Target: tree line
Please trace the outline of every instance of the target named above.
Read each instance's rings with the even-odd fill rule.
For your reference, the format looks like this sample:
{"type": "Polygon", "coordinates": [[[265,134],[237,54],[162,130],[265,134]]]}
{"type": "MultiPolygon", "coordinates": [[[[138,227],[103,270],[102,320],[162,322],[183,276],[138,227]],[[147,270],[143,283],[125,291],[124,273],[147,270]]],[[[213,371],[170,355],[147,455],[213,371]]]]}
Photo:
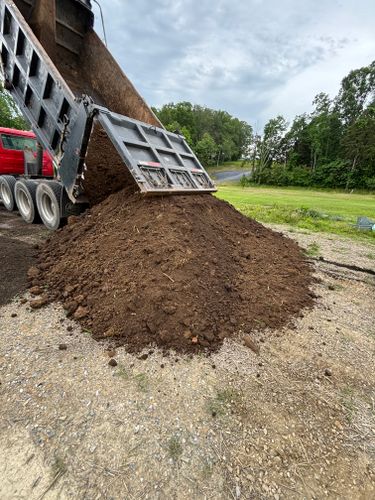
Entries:
{"type": "MultiPolygon", "coordinates": [[[[313,101],[314,111],[296,116],[290,124],[280,115],[269,120],[261,133],[254,133],[250,125],[221,110],[215,110],[188,102],[172,103],[153,110],[168,130],[181,132],[206,167],[227,161],[243,160],[249,163],[252,169],[252,175],[243,183],[254,182],[262,184],[311,186],[352,189],[375,189],[375,60],[369,65],[352,71],[343,79],[337,96],[331,98],[325,93],[319,93],[313,101]]],[[[11,96],[0,86],[0,125],[11,128],[26,129],[30,127],[20,114],[11,96]]]]}
{"type": "Polygon", "coordinates": [[[254,135],[251,152],[253,171],[252,181],[264,184],[310,186],[351,189],[355,188],[368,189],[375,189],[375,61],[368,66],[351,71],[342,81],[338,95],[332,99],[325,93],[318,93],[313,102],[314,109],[310,114],[305,113],[295,117],[290,126],[282,115],[269,120],[265,127],[262,135],[254,135]]]}
{"type": "Polygon", "coordinates": [[[186,102],[168,104],[154,111],[168,130],[180,130],[206,167],[221,162],[242,159],[248,162],[252,168],[252,175],[244,183],[255,182],[261,184],[310,186],[351,189],[355,188],[368,189],[375,189],[375,61],[369,65],[352,71],[343,79],[337,96],[331,98],[325,93],[319,93],[313,101],[313,111],[296,116],[290,124],[280,115],[269,120],[261,133],[254,133],[250,125],[233,117],[224,111],[218,111],[186,102]]]}
{"type": "Polygon", "coordinates": [[[160,108],[153,108],[153,110],[165,127],[172,132],[178,131],[184,135],[188,143],[196,153],[204,166],[210,166],[227,161],[233,161],[245,157],[248,153],[253,137],[252,127],[247,123],[236,118],[224,111],[215,110],[188,102],[168,103],[160,108]]]}

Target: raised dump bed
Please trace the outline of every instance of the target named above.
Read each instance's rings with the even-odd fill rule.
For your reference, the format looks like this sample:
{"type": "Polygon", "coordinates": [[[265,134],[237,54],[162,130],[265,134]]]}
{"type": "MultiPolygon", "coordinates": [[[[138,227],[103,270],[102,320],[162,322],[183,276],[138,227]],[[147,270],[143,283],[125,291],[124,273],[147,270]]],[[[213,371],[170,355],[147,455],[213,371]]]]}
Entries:
{"type": "Polygon", "coordinates": [[[182,135],[166,131],[124,74],[93,30],[93,17],[90,1],[72,0],[20,0],[16,2],[9,0],[0,0],[0,33],[1,55],[6,87],[11,93],[25,116],[29,120],[40,143],[53,157],[57,177],[72,202],[94,200],[92,185],[101,190],[97,198],[101,199],[124,186],[131,178],[144,194],[156,194],[210,192],[215,190],[215,186],[182,135]],[[125,176],[121,170],[127,170],[125,176]]]}

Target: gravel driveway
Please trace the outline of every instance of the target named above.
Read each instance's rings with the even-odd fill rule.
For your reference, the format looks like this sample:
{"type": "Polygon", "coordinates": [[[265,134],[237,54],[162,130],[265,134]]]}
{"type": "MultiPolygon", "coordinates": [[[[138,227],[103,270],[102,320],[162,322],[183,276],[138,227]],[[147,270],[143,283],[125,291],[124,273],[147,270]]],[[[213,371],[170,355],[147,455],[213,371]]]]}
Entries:
{"type": "MultiPolygon", "coordinates": [[[[13,300],[0,308],[0,499],[57,499],[73,498],[186,499],[221,499],[341,498],[366,499],[375,497],[375,388],[374,361],[375,349],[374,276],[317,261],[316,307],[297,321],[294,329],[259,334],[255,339],[260,347],[260,355],[234,341],[225,343],[220,351],[210,357],[164,357],[157,350],[149,349],[139,356],[129,355],[124,348],[109,353],[106,345],[96,342],[68,318],[58,304],[33,312],[24,301],[23,285],[12,291],[13,300]],[[113,358],[117,366],[108,365],[113,358]]],[[[304,247],[316,242],[323,257],[345,263],[356,261],[364,268],[375,269],[374,247],[339,238],[293,231],[290,235],[304,247]]],[[[10,239],[20,260],[25,256],[25,266],[19,265],[19,276],[37,251],[34,247],[48,235],[40,226],[19,226],[19,218],[0,211],[0,240],[10,239]]],[[[0,282],[10,283],[7,266],[2,265],[0,282]]]]}

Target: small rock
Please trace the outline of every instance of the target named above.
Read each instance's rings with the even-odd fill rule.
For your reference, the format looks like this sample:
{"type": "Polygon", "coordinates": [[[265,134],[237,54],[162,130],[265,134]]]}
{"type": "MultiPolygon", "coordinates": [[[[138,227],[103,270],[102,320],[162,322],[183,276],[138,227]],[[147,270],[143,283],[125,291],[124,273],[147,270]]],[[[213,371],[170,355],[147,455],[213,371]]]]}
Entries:
{"type": "Polygon", "coordinates": [[[25,298],[21,298],[20,300],[20,304],[23,305],[27,303],[27,299],[25,298]]]}
{"type": "Polygon", "coordinates": [[[41,295],[43,291],[41,287],[39,286],[34,286],[30,288],[29,291],[31,295],[41,295]]]}
{"type": "Polygon", "coordinates": [[[106,337],[110,337],[115,335],[115,329],[112,327],[111,327],[105,332],[104,332],[103,336],[106,337]]]}
{"type": "Polygon", "coordinates": [[[111,358],[115,357],[116,355],[116,351],[114,350],[108,350],[107,353],[107,355],[111,358]]]}
{"type": "Polygon", "coordinates": [[[17,317],[17,313],[12,313],[11,316],[13,318],[17,317]]]}
{"type": "Polygon", "coordinates": [[[144,354],[142,354],[138,359],[142,360],[146,360],[148,358],[148,354],[146,353],[144,354]]]}
{"type": "Polygon", "coordinates": [[[108,363],[108,365],[112,367],[116,367],[118,363],[117,362],[114,358],[111,358],[108,363]]]}
{"type": "Polygon", "coordinates": [[[244,338],[244,342],[245,346],[252,350],[252,351],[258,355],[260,354],[260,348],[253,340],[250,336],[251,335],[245,335],[244,338]]]}
{"type": "Polygon", "coordinates": [[[73,216],[69,216],[67,220],[67,224],[69,225],[73,225],[79,221],[81,217],[77,216],[71,215],[73,216]]]}
{"type": "Polygon", "coordinates": [[[194,344],[197,344],[198,342],[198,338],[199,337],[195,336],[191,338],[191,342],[194,344]]]}
{"type": "Polygon", "coordinates": [[[59,344],[58,349],[61,350],[67,350],[68,347],[67,344],[61,343],[63,344],[59,344]]]}
{"type": "Polygon", "coordinates": [[[176,313],[177,307],[175,305],[171,304],[164,304],[162,308],[165,314],[172,315],[176,313]]]}
{"type": "Polygon", "coordinates": [[[88,309],[81,306],[79,306],[75,312],[73,316],[76,319],[81,319],[85,318],[88,314],[88,309]]]}
{"type": "Polygon", "coordinates": [[[184,335],[183,333],[184,338],[189,339],[193,337],[193,335],[191,331],[189,330],[185,330],[184,335]]]}
{"type": "Polygon", "coordinates": [[[70,332],[74,329],[73,328],[70,324],[68,327],[67,325],[67,331],[70,332]]]}
{"type": "Polygon", "coordinates": [[[39,299],[34,300],[30,302],[30,307],[33,309],[39,309],[44,306],[48,303],[48,298],[44,296],[39,299]]]}
{"type": "Polygon", "coordinates": [[[155,325],[154,324],[150,322],[146,322],[146,327],[150,333],[154,335],[155,334],[157,330],[155,325]]]}
{"type": "Polygon", "coordinates": [[[74,301],[78,303],[78,304],[82,304],[85,301],[86,297],[84,294],[81,294],[79,295],[75,297],[74,296],[74,301]]]}
{"type": "Polygon", "coordinates": [[[78,307],[78,303],[74,301],[68,301],[70,302],[66,302],[63,306],[65,310],[66,310],[68,315],[70,315],[74,314],[78,307]]]}
{"type": "Polygon", "coordinates": [[[27,277],[30,279],[33,279],[39,276],[40,274],[40,270],[35,266],[31,266],[33,267],[30,267],[27,273],[27,277]]]}
{"type": "Polygon", "coordinates": [[[332,372],[331,369],[327,368],[326,368],[324,372],[324,375],[329,377],[332,376],[332,372]]]}

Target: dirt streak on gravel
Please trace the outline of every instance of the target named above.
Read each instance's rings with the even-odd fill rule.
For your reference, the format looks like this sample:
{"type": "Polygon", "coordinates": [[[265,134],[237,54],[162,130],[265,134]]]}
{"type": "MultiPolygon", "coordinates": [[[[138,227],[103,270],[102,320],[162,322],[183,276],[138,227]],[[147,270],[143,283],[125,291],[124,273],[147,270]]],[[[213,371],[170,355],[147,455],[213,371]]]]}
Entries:
{"type": "Polygon", "coordinates": [[[20,217],[13,213],[8,212],[4,209],[0,207],[0,264],[1,268],[0,281],[0,306],[8,302],[18,294],[26,290],[27,286],[27,278],[26,274],[29,267],[36,262],[37,252],[34,245],[41,241],[46,231],[40,227],[36,226],[27,226],[20,217]]]}
{"type": "MultiPolygon", "coordinates": [[[[35,312],[16,301],[0,309],[0,478],[0,499],[75,498],[216,498],[263,499],[302,498],[369,499],[375,496],[375,377],[373,368],[375,334],[373,304],[375,281],[373,277],[317,262],[317,274],[321,281],[315,288],[319,297],[315,308],[298,320],[297,328],[253,337],[260,346],[260,355],[234,341],[226,341],[220,350],[209,358],[176,356],[164,357],[156,350],[143,359],[120,348],[110,354],[68,318],[59,305],[35,312]],[[107,366],[110,359],[116,359],[116,367],[107,366]]],[[[307,247],[311,235],[298,236],[300,242],[307,247]]],[[[349,253],[353,242],[343,239],[341,243],[349,253]]],[[[313,238],[324,248],[318,237],[313,238]]]]}

